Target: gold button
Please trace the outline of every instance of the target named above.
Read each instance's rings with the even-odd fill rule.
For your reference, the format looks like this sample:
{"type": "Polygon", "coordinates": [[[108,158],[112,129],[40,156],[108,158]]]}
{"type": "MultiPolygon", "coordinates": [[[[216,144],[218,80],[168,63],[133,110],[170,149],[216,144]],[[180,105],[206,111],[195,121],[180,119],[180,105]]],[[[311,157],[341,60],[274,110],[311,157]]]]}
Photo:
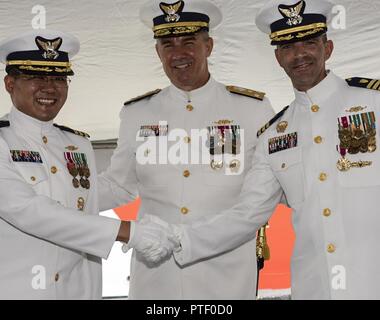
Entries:
{"type": "Polygon", "coordinates": [[[144,156],[148,156],[150,154],[151,150],[150,149],[146,149],[144,152],[144,156]]]}
{"type": "Polygon", "coordinates": [[[327,208],[323,210],[323,214],[325,217],[329,217],[331,214],[331,210],[328,208],[327,208]]]}
{"type": "Polygon", "coordinates": [[[191,142],[191,138],[187,136],[187,137],[184,138],[185,143],[190,143],[191,142]]]}
{"type": "Polygon", "coordinates": [[[319,107],[318,105],[312,105],[311,109],[313,113],[314,112],[318,112],[320,108],[319,107]]]}
{"type": "Polygon", "coordinates": [[[286,164],[284,163],[282,163],[281,167],[283,170],[286,166],[286,164]]]}
{"type": "Polygon", "coordinates": [[[47,144],[48,140],[46,136],[42,136],[44,137],[42,139],[45,144],[47,144]]]}
{"type": "Polygon", "coordinates": [[[336,249],[336,248],[333,244],[329,244],[327,247],[327,251],[330,253],[334,253],[336,249]]]}
{"type": "Polygon", "coordinates": [[[59,274],[57,272],[55,275],[55,282],[58,282],[59,278],[59,274]]]}
{"type": "Polygon", "coordinates": [[[36,181],[36,179],[33,175],[30,179],[32,180],[30,181],[34,181],[32,182],[36,181]]]}
{"type": "Polygon", "coordinates": [[[322,143],[322,139],[323,140],[321,136],[317,136],[314,138],[314,142],[318,144],[322,143]]]}
{"type": "Polygon", "coordinates": [[[183,173],[183,176],[187,178],[188,177],[190,176],[190,171],[189,170],[185,170],[183,173]]]}
{"type": "Polygon", "coordinates": [[[51,173],[53,174],[57,173],[57,168],[54,166],[52,166],[51,169],[51,173]]]}
{"type": "Polygon", "coordinates": [[[185,207],[182,207],[181,210],[182,215],[183,214],[187,214],[189,211],[189,209],[185,207]]]}
{"type": "Polygon", "coordinates": [[[189,111],[193,111],[194,107],[193,106],[189,104],[189,105],[186,106],[186,109],[189,111]]]}
{"type": "Polygon", "coordinates": [[[319,180],[321,181],[325,181],[327,178],[327,174],[325,173],[321,173],[319,176],[319,180]]]}

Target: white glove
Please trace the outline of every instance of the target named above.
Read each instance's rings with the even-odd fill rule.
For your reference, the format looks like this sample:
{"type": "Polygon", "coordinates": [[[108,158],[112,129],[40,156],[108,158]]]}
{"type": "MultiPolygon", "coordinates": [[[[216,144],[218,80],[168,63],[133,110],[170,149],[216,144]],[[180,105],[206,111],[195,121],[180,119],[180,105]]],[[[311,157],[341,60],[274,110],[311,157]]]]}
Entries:
{"type": "Polygon", "coordinates": [[[131,223],[130,239],[127,245],[123,245],[123,250],[125,253],[128,249],[133,248],[149,262],[152,263],[156,263],[170,256],[175,248],[179,247],[179,242],[174,234],[172,229],[169,224],[158,218],[150,215],[145,215],[141,220],[131,223]]]}

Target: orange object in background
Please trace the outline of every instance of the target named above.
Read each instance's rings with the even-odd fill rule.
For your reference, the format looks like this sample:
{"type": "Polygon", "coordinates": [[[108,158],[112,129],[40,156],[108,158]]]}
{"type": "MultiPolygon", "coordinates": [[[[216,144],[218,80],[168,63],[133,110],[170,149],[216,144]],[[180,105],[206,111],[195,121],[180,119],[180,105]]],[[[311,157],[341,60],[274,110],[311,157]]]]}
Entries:
{"type": "Polygon", "coordinates": [[[266,230],[267,240],[270,250],[270,259],[266,261],[264,267],[260,272],[259,289],[287,289],[291,287],[290,276],[290,261],[294,243],[295,235],[291,223],[291,216],[292,210],[284,205],[279,205],[269,221],[269,226],[266,230]]]}
{"type": "MultiPolygon", "coordinates": [[[[290,288],[290,259],[295,237],[291,222],[291,209],[283,205],[279,205],[269,222],[269,226],[266,231],[268,244],[270,249],[270,260],[265,261],[265,267],[260,271],[259,289],[286,289],[290,288]]],[[[114,209],[114,210],[121,220],[134,220],[136,219],[141,202],[140,197],[133,202],[121,207],[114,209]]]]}
{"type": "Polygon", "coordinates": [[[136,220],[141,202],[141,198],[137,198],[136,200],[125,205],[114,209],[115,212],[121,220],[127,221],[136,220]]]}

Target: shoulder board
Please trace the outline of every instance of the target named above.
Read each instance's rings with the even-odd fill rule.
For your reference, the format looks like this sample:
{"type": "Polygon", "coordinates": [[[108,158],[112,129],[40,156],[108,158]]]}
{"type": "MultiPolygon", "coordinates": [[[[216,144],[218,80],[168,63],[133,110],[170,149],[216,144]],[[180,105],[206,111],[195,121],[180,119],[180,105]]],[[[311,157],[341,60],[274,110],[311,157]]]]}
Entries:
{"type": "Polygon", "coordinates": [[[69,132],[74,134],[77,135],[87,138],[90,138],[90,134],[89,136],[87,133],[72,129],[68,127],[56,124],[53,125],[63,131],[69,132]]]}
{"type": "Polygon", "coordinates": [[[289,105],[288,105],[278,113],[264,126],[257,132],[257,137],[261,136],[269,127],[281,117],[283,116],[283,115],[289,107],[289,105]]]}
{"type": "Polygon", "coordinates": [[[380,91],[380,80],[378,79],[374,79],[357,77],[353,77],[353,78],[346,79],[346,83],[347,82],[349,86],[364,88],[369,89],[376,90],[380,91]]]}
{"type": "Polygon", "coordinates": [[[236,86],[226,86],[226,88],[229,92],[245,96],[257,99],[262,101],[264,98],[265,94],[266,93],[253,90],[240,87],[236,86]]]}
{"type": "Polygon", "coordinates": [[[160,89],[155,89],[157,90],[150,91],[142,95],[136,97],[129,100],[124,103],[124,106],[126,106],[128,105],[144,99],[152,96],[159,93],[162,90],[160,89]]]}
{"type": "Polygon", "coordinates": [[[10,126],[10,122],[9,121],[5,121],[4,120],[0,121],[0,128],[6,127],[10,126]]]}

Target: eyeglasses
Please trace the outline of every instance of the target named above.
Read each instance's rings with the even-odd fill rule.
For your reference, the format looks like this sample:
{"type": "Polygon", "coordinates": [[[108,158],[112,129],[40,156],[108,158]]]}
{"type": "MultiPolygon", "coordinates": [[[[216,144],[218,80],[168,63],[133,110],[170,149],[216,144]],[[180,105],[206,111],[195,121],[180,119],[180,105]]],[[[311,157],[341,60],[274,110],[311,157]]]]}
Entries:
{"type": "Polygon", "coordinates": [[[19,75],[16,77],[26,81],[32,85],[36,87],[41,87],[46,85],[50,82],[54,87],[59,88],[67,88],[72,80],[64,76],[55,76],[33,75],[19,75]]]}

